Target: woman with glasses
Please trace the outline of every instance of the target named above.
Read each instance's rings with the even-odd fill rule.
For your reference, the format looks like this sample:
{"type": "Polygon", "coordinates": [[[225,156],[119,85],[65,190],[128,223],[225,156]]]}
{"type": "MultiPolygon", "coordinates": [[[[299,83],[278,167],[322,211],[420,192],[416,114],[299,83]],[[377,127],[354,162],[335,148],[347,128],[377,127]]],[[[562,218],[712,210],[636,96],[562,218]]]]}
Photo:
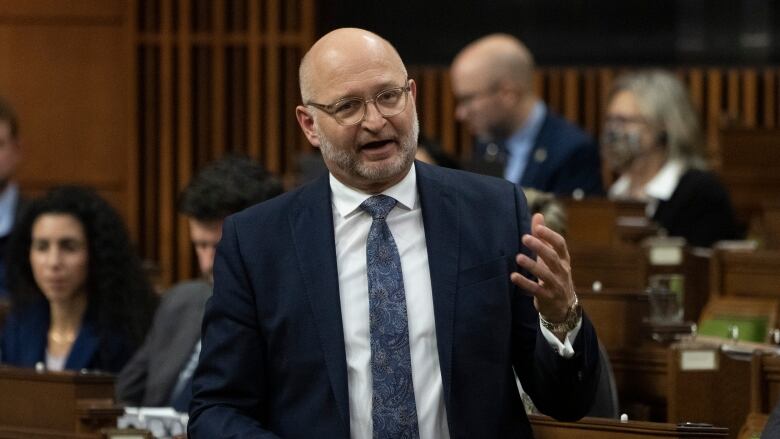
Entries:
{"type": "Polygon", "coordinates": [[[683,236],[691,246],[711,246],[715,241],[736,238],[738,234],[728,193],[713,173],[707,170],[702,149],[702,137],[698,119],[685,87],[678,79],[668,72],[652,70],[626,74],[616,80],[610,92],[601,143],[604,162],[619,176],[608,192],[610,198],[647,202],[647,214],[671,236],[683,236]]]}
{"type": "Polygon", "coordinates": [[[150,322],[154,304],[153,292],[132,249],[122,221],[117,212],[93,191],[77,187],[61,187],[32,202],[13,234],[9,246],[9,283],[12,300],[12,309],[2,334],[0,357],[3,363],[29,368],[43,363],[48,370],[75,370],[88,369],[118,372],[141,342],[150,322]]]}

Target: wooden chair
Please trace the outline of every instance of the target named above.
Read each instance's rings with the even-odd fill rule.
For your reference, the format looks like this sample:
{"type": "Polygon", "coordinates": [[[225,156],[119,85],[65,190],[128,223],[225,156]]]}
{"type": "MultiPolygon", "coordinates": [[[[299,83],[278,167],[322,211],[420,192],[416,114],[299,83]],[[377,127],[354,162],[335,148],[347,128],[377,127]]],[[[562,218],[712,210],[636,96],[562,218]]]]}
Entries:
{"type": "Polygon", "coordinates": [[[780,299],[780,251],[769,250],[735,251],[716,249],[713,254],[710,272],[711,297],[727,296],[732,297],[759,297],[780,299]]]}

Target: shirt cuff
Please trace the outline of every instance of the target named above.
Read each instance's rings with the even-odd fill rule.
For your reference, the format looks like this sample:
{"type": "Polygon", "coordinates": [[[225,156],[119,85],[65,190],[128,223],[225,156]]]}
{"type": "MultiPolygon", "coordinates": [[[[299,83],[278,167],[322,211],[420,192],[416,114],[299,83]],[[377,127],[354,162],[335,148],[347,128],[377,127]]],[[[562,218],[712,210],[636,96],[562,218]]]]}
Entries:
{"type": "Polygon", "coordinates": [[[561,356],[566,359],[571,358],[574,354],[573,343],[580,330],[582,323],[582,318],[580,318],[575,327],[567,333],[563,342],[562,342],[550,331],[540,323],[540,328],[544,337],[550,345],[551,348],[561,356]]]}

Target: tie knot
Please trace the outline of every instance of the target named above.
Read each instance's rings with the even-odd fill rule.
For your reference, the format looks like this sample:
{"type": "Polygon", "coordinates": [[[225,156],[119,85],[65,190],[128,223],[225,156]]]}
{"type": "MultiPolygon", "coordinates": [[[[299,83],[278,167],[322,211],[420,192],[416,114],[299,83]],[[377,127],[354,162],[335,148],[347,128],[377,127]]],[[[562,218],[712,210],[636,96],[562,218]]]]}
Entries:
{"type": "Polygon", "coordinates": [[[360,207],[371,215],[373,219],[384,219],[396,204],[398,200],[386,195],[375,195],[365,200],[360,207]]]}

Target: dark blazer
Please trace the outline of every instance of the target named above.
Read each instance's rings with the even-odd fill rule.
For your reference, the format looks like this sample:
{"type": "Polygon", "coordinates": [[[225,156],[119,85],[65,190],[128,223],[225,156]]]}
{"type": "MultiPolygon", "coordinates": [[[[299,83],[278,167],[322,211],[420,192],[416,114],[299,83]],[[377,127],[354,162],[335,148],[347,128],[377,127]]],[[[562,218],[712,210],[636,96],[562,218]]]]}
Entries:
{"type": "Polygon", "coordinates": [[[728,192],[712,172],[690,169],[683,174],[670,199],[666,201],[659,202],[653,219],[667,231],[670,236],[680,236],[685,238],[688,243],[697,246],[710,246],[718,240],[733,239],[739,239],[739,234],[728,192]]]}
{"type": "MultiPolygon", "coordinates": [[[[200,362],[194,378],[189,433],[193,439],[225,437],[350,438],[346,359],[341,317],[330,188],[327,174],[313,183],[227,218],[215,262],[215,289],[205,311],[200,362]]],[[[513,366],[526,390],[541,411],[561,419],[576,420],[589,410],[598,379],[598,346],[594,329],[586,316],[574,345],[576,355],[567,361],[554,352],[542,335],[532,298],[517,290],[509,280],[516,252],[525,251],[519,238],[530,229],[525,199],[517,186],[503,180],[427,165],[416,161],[417,181],[428,253],[443,392],[451,438],[501,437],[528,438],[533,437],[515,382],[513,366]]]]}
{"type": "MultiPolygon", "coordinates": [[[[33,367],[39,362],[45,362],[45,351],[47,344],[49,325],[49,306],[45,300],[40,300],[35,303],[11,312],[7,318],[0,342],[0,359],[3,363],[21,367],[33,367]]],[[[64,368],[68,370],[77,370],[86,369],[117,373],[132,355],[132,347],[127,338],[118,334],[110,334],[99,330],[93,313],[87,310],[78,335],[66,360],[64,368]]]]}
{"type": "Polygon", "coordinates": [[[170,404],[171,393],[178,380],[179,375],[191,356],[196,343],[200,338],[202,319],[206,301],[213,291],[211,285],[203,281],[187,281],[178,284],[164,294],[154,318],[154,322],[144,342],[118,376],[116,383],[116,392],[117,400],[128,405],[143,406],[166,406],[170,404]]]}
{"type": "Polygon", "coordinates": [[[762,433],[761,439],[775,439],[780,438],[780,402],[779,400],[769,417],[762,433]]]}
{"type": "MultiPolygon", "coordinates": [[[[604,193],[601,176],[599,148],[592,137],[565,119],[553,113],[548,109],[541,128],[530,151],[525,170],[519,183],[521,186],[570,197],[575,190],[580,189],[587,195],[600,195],[604,193]]],[[[486,163],[485,156],[487,144],[477,144],[474,152],[472,169],[489,175],[503,176],[506,159],[505,155],[499,154],[495,163],[486,163]]]]}

